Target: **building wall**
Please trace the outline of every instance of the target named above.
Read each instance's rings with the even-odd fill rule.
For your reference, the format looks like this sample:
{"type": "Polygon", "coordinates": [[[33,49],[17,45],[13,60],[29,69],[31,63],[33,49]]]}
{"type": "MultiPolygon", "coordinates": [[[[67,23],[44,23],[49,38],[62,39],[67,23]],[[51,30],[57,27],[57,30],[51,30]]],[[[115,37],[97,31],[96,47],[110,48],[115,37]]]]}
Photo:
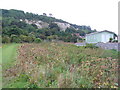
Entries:
{"type": "Polygon", "coordinates": [[[108,43],[110,38],[114,38],[114,34],[106,32],[103,32],[102,35],[102,42],[106,43],[107,41],[108,43]]]}
{"type": "Polygon", "coordinates": [[[105,42],[103,43],[109,42],[110,37],[111,38],[114,38],[114,34],[107,32],[100,32],[102,33],[97,33],[89,35],[86,35],[86,43],[92,43],[105,42]]]}
{"type": "Polygon", "coordinates": [[[118,35],[118,41],[120,44],[120,35],[118,35]]]}

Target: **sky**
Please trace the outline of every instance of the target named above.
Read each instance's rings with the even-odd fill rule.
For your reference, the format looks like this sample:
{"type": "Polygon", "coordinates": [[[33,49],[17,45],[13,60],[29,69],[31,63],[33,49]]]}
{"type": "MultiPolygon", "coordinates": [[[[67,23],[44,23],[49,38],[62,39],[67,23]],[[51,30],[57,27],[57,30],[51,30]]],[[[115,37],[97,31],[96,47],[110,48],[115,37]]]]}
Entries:
{"type": "Polygon", "coordinates": [[[37,14],[41,14],[45,13],[47,14],[52,13],[55,18],[60,19],[61,19],[68,22],[73,24],[82,25],[91,26],[92,29],[96,29],[97,31],[108,30],[116,33],[117,35],[118,33],[118,1],[120,0],[1,0],[0,3],[0,8],[3,9],[13,9],[22,10],[26,12],[31,12],[37,14]]]}

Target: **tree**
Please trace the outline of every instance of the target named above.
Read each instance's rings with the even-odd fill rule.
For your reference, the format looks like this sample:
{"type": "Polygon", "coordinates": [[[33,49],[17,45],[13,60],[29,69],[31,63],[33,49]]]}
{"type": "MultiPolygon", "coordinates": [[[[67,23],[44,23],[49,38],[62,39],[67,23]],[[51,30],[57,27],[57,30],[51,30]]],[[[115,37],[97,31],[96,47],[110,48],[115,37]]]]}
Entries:
{"type": "Polygon", "coordinates": [[[73,35],[70,40],[72,42],[76,43],[77,41],[77,36],[75,35],[73,35]]]}
{"type": "Polygon", "coordinates": [[[51,31],[49,30],[45,30],[45,36],[48,36],[52,35],[51,31]]]}
{"type": "Polygon", "coordinates": [[[26,42],[31,43],[35,40],[35,38],[30,36],[27,36],[26,38],[26,42]]]}
{"type": "Polygon", "coordinates": [[[58,39],[58,36],[56,35],[50,35],[52,36],[48,36],[47,39],[51,41],[51,40],[56,39],[58,39]]]}
{"type": "Polygon", "coordinates": [[[45,13],[43,13],[43,16],[47,16],[47,14],[45,13]]]}
{"type": "Polygon", "coordinates": [[[49,15],[51,18],[53,16],[50,12],[49,15]]]}
{"type": "Polygon", "coordinates": [[[22,29],[19,28],[15,25],[14,25],[10,27],[9,28],[7,32],[7,35],[11,36],[12,34],[17,35],[23,34],[22,29]]]}
{"type": "Polygon", "coordinates": [[[76,30],[73,28],[67,28],[65,31],[65,32],[70,33],[76,33],[76,30]]]}
{"type": "Polygon", "coordinates": [[[19,37],[21,40],[21,42],[27,42],[27,36],[23,35],[20,35],[19,37]]]}
{"type": "Polygon", "coordinates": [[[56,31],[60,31],[60,30],[59,26],[55,23],[50,23],[49,26],[50,29],[55,29],[56,31]]]}
{"type": "Polygon", "coordinates": [[[39,37],[40,38],[44,40],[45,38],[46,40],[46,36],[42,34],[40,34],[39,37]]]}
{"type": "MultiPolygon", "coordinates": [[[[1,10],[3,15],[2,20],[2,24],[0,23],[2,26],[2,32],[3,42],[11,42],[9,41],[16,42],[28,42],[30,43],[35,41],[35,38],[39,38],[44,40],[47,39],[57,39],[62,40],[68,42],[76,42],[76,38],[75,36],[71,36],[72,33],[78,33],[82,36],[83,36],[87,33],[89,33],[94,32],[92,31],[90,26],[81,26],[70,24],[72,27],[66,29],[65,32],[60,30],[60,27],[55,23],[52,22],[68,23],[67,22],[60,19],[57,19],[53,17],[47,17],[47,14],[45,13],[42,14],[44,15],[40,15],[26,12],[25,14],[24,11],[17,10],[11,9],[13,10],[9,10],[1,9],[0,12],[1,10]],[[49,27],[47,28],[38,29],[36,25],[37,24],[28,24],[25,22],[25,18],[26,19],[30,21],[40,20],[44,22],[48,23],[49,27]],[[74,29],[77,28],[78,30],[74,29]]],[[[49,14],[50,16],[53,14],[49,14]]]]}
{"type": "Polygon", "coordinates": [[[77,33],[81,34],[79,35],[81,36],[85,36],[85,32],[82,30],[77,30],[77,33]]]}
{"type": "Polygon", "coordinates": [[[26,42],[30,43],[34,42],[35,38],[35,37],[31,35],[29,36],[24,35],[20,35],[19,37],[21,40],[21,42],[26,42]]]}
{"type": "Polygon", "coordinates": [[[33,24],[31,24],[36,30],[38,28],[37,25],[33,24]]]}

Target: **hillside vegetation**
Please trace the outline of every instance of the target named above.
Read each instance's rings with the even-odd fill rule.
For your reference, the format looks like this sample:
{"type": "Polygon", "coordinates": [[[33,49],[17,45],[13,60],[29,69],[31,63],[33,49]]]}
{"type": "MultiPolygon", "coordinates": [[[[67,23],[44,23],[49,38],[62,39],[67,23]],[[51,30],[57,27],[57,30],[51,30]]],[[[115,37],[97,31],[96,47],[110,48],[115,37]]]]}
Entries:
{"type": "Polygon", "coordinates": [[[73,24],[71,24],[67,22],[60,19],[57,19],[53,17],[49,17],[44,15],[40,15],[26,12],[20,10],[16,10],[12,9],[10,10],[0,9],[0,12],[2,12],[2,42],[5,43],[15,42],[18,43],[27,42],[29,43],[38,41],[41,42],[43,40],[53,40],[53,39],[57,40],[61,40],[67,42],[77,42],[77,40],[82,40],[81,38],[73,34],[76,33],[77,33],[82,36],[85,36],[86,32],[87,33],[95,32],[95,30],[91,30],[91,27],[89,26],[81,26],[73,24]],[[66,30],[61,30],[64,29],[66,30]]]}
{"type": "MultiPolygon", "coordinates": [[[[60,42],[47,42],[49,43],[31,44],[22,44],[18,49],[18,55],[17,59],[16,64],[9,68],[3,71],[3,87],[12,88],[62,88],[116,88],[118,87],[117,74],[117,53],[115,54],[111,54],[111,57],[107,56],[107,53],[105,57],[104,53],[106,53],[106,51],[98,48],[94,48],[78,47],[68,43],[60,42]]],[[[3,55],[5,54],[4,52],[3,55]]]]}

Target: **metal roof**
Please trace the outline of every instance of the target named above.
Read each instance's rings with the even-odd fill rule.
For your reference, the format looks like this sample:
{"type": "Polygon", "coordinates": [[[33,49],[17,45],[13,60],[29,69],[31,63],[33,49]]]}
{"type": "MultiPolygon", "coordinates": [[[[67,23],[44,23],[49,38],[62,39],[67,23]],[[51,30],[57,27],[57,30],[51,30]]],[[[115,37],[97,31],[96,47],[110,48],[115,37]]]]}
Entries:
{"type": "Polygon", "coordinates": [[[108,32],[114,34],[116,36],[118,35],[113,32],[106,30],[103,31],[95,32],[88,34],[85,35],[91,35],[104,32],[108,32]]]}

